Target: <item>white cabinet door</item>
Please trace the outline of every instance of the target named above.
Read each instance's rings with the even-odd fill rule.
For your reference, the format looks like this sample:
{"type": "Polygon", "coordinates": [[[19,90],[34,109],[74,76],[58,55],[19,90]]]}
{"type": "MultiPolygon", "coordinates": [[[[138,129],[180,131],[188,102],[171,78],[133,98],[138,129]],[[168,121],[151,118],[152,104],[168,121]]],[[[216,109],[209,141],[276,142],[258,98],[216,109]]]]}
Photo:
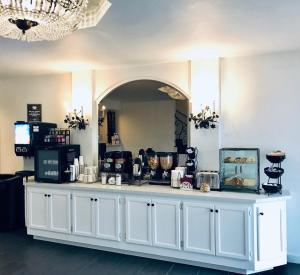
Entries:
{"type": "Polygon", "coordinates": [[[111,195],[105,195],[101,196],[96,197],[96,236],[100,238],[111,240],[119,240],[119,228],[120,224],[119,203],[119,196],[111,195]]]}
{"type": "Polygon", "coordinates": [[[149,245],[153,244],[152,243],[151,236],[151,200],[146,198],[128,197],[126,199],[126,241],[130,243],[149,245]]]}
{"type": "Polygon", "coordinates": [[[216,255],[219,256],[234,258],[236,259],[249,260],[249,233],[250,229],[249,224],[249,213],[250,209],[246,206],[240,205],[223,205],[219,204],[215,206],[216,232],[216,255]]]}
{"type": "Polygon", "coordinates": [[[29,227],[35,229],[48,229],[48,201],[47,190],[46,190],[35,188],[28,190],[28,211],[29,227]]]}
{"type": "Polygon", "coordinates": [[[73,233],[78,235],[89,236],[93,236],[95,235],[94,224],[95,220],[94,207],[94,198],[93,194],[82,193],[78,192],[73,194],[73,233]]]}
{"type": "Polygon", "coordinates": [[[70,216],[71,218],[70,209],[70,192],[66,191],[55,190],[51,190],[50,195],[48,199],[49,207],[49,230],[64,233],[70,233],[70,216]]]}
{"type": "Polygon", "coordinates": [[[152,199],[151,207],[152,211],[152,219],[153,241],[153,246],[174,249],[180,249],[180,203],[179,201],[152,199]]]}
{"type": "Polygon", "coordinates": [[[214,205],[207,203],[203,203],[183,202],[183,222],[184,250],[192,252],[208,254],[213,255],[215,254],[215,235],[214,212],[214,205]]]}
{"type": "Polygon", "coordinates": [[[276,202],[274,203],[265,203],[257,206],[256,210],[257,217],[258,256],[258,261],[275,261],[284,257],[286,249],[286,238],[285,225],[286,221],[285,212],[285,203],[276,202]]]}

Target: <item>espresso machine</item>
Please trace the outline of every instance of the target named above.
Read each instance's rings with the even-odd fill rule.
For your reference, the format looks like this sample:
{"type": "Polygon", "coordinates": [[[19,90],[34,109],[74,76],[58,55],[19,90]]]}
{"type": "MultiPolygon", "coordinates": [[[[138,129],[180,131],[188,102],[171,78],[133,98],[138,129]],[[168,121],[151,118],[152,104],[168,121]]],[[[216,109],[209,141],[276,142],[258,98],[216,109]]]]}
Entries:
{"type": "Polygon", "coordinates": [[[117,152],[113,151],[109,151],[111,152],[106,152],[104,155],[104,161],[102,169],[102,173],[103,172],[111,173],[114,172],[115,164],[115,153],[117,152]]]}
{"type": "Polygon", "coordinates": [[[129,151],[109,151],[104,154],[104,162],[101,171],[108,174],[108,176],[112,176],[113,178],[116,174],[120,174],[122,178],[122,182],[127,181],[131,178],[132,174],[132,153],[129,151]]]}

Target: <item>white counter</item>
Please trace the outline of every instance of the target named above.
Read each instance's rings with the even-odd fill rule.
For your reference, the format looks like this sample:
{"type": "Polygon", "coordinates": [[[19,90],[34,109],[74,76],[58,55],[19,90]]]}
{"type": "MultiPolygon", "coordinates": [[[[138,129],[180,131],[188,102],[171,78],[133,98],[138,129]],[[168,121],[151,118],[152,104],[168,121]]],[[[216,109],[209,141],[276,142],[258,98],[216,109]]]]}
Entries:
{"type": "Polygon", "coordinates": [[[45,188],[50,188],[68,190],[77,190],[93,192],[93,191],[102,192],[116,193],[129,194],[136,194],[149,196],[153,196],[176,197],[191,199],[198,199],[212,201],[223,201],[234,200],[235,202],[248,203],[256,203],[268,201],[277,201],[281,199],[285,200],[291,196],[287,190],[283,191],[282,195],[278,194],[273,194],[269,196],[263,193],[263,190],[261,194],[251,193],[233,192],[223,191],[211,191],[207,193],[203,193],[198,190],[189,191],[177,189],[167,186],[152,185],[146,184],[140,186],[136,185],[124,185],[120,186],[97,183],[90,184],[80,183],[65,183],[61,184],[45,183],[40,183],[32,181],[24,183],[25,186],[31,186],[45,188]]]}
{"type": "Polygon", "coordinates": [[[287,263],[286,249],[286,200],[290,196],[288,192],[269,196],[262,194],[219,191],[212,191],[204,194],[198,190],[186,191],[166,186],[148,185],[124,185],[120,186],[112,185],[73,183],[56,184],[44,183],[31,182],[25,183],[26,220],[27,232],[36,238],[51,241],[83,246],[110,251],[213,268],[244,274],[255,273],[287,263]]]}

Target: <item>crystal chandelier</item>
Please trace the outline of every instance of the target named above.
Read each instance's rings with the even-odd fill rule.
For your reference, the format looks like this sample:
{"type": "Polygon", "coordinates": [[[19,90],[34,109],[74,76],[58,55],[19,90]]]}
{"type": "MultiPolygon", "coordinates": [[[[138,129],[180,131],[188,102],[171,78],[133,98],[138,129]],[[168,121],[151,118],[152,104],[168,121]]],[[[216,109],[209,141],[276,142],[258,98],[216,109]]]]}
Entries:
{"type": "Polygon", "coordinates": [[[29,41],[54,40],[58,40],[80,28],[84,28],[94,26],[99,22],[102,17],[111,5],[107,0],[23,0],[0,0],[0,35],[5,37],[29,41]]]}

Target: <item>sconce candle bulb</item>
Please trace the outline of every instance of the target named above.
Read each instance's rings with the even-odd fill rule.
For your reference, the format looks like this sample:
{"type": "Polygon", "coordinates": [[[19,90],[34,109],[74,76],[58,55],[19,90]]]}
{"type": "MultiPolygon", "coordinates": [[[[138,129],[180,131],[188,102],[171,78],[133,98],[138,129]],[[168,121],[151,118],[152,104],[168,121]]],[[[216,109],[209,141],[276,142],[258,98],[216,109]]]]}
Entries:
{"type": "Polygon", "coordinates": [[[105,116],[105,111],[106,109],[105,105],[102,105],[101,109],[101,113],[99,112],[98,124],[101,128],[103,125],[103,124],[105,116]]]}

